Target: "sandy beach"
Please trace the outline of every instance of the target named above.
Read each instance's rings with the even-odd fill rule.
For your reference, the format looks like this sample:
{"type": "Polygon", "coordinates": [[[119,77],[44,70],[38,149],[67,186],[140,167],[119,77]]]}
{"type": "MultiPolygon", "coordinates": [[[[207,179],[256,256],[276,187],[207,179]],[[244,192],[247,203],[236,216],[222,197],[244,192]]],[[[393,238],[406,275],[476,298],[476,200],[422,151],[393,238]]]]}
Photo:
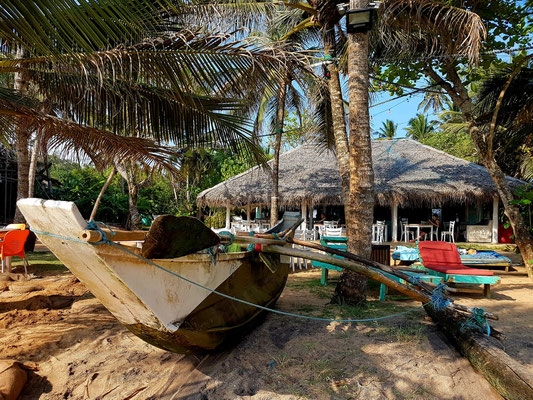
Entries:
{"type": "MultiPolygon", "coordinates": [[[[475,372],[467,360],[459,355],[421,309],[390,320],[361,323],[330,323],[294,319],[269,313],[255,330],[231,347],[216,353],[198,356],[173,354],[147,344],[129,332],[50,254],[42,253],[49,262],[31,265],[30,272],[39,277],[28,281],[6,280],[0,283],[0,346],[3,358],[19,360],[29,369],[29,380],[20,399],[374,399],[496,399],[501,398],[483,377],[475,372]]],[[[532,343],[530,303],[529,284],[524,270],[502,274],[503,282],[494,289],[492,300],[476,295],[462,295],[459,302],[472,306],[482,306],[501,317],[493,326],[505,334],[501,347],[533,373],[532,343]]],[[[310,315],[338,318],[360,318],[393,314],[417,307],[413,301],[393,298],[384,303],[377,301],[377,288],[372,288],[367,306],[362,308],[329,305],[329,299],[335,287],[336,275],[332,275],[326,288],[319,285],[319,270],[304,270],[290,275],[287,287],[277,305],[278,309],[310,315]]],[[[15,274],[11,279],[21,278],[15,274]]]]}

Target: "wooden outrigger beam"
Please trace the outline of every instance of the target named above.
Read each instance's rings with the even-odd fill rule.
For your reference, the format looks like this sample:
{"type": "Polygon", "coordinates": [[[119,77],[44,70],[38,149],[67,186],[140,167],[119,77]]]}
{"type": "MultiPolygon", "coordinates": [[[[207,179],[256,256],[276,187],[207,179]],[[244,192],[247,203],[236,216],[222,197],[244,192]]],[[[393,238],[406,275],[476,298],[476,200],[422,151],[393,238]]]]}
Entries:
{"type": "MultiPolygon", "coordinates": [[[[108,229],[101,229],[106,235],[108,239],[115,242],[122,241],[144,241],[148,232],[146,231],[112,231],[108,229]]],[[[80,240],[88,242],[100,242],[103,238],[101,232],[96,230],[83,230],[79,235],[80,240]]]]}
{"type": "MultiPolygon", "coordinates": [[[[381,271],[391,274],[407,281],[411,277],[401,271],[394,269],[390,267],[356,255],[352,253],[335,249],[310,242],[288,238],[284,240],[265,239],[248,236],[235,236],[234,242],[262,244],[262,252],[280,254],[292,257],[303,258],[330,264],[362,274],[404,294],[413,299],[421,302],[425,304],[431,301],[430,294],[434,288],[426,282],[421,281],[411,284],[419,287],[421,290],[416,289],[412,286],[403,284],[385,275],[381,271]],[[345,258],[344,260],[331,256],[310,251],[297,249],[285,246],[292,243],[309,247],[339,255],[345,258]]],[[[454,303],[450,303],[450,307],[458,311],[468,313],[472,313],[472,309],[462,305],[454,303]]],[[[497,320],[499,316],[486,312],[484,314],[485,318],[497,320]]],[[[229,237],[222,237],[223,241],[229,240],[229,237]]]]}

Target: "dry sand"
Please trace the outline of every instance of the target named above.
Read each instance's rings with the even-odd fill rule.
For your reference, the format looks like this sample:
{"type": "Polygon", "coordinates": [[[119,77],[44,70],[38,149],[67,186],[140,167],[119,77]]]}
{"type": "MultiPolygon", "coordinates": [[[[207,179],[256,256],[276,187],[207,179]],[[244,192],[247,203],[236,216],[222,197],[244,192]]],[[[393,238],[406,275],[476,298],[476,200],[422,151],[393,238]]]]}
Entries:
{"type": "MultiPolygon", "coordinates": [[[[474,371],[467,360],[459,355],[421,311],[381,323],[340,324],[298,320],[271,314],[252,332],[235,346],[215,354],[200,356],[183,356],[163,351],[143,342],[128,331],[69,273],[58,272],[27,282],[0,282],[0,358],[17,359],[33,369],[21,399],[333,399],[500,399],[485,380],[474,371]]],[[[501,315],[496,327],[508,336],[503,345],[507,352],[533,371],[531,294],[529,282],[524,274],[504,274],[504,283],[495,289],[492,301],[473,295],[462,297],[461,302],[473,306],[482,306],[501,315]]],[[[344,316],[347,309],[326,304],[334,285],[323,288],[318,285],[319,271],[305,271],[290,275],[288,286],[277,305],[282,310],[319,315],[344,316]]],[[[405,300],[387,302],[386,314],[396,312],[417,304],[405,300]]],[[[369,302],[369,309],[383,307],[375,302],[369,302]]]]}

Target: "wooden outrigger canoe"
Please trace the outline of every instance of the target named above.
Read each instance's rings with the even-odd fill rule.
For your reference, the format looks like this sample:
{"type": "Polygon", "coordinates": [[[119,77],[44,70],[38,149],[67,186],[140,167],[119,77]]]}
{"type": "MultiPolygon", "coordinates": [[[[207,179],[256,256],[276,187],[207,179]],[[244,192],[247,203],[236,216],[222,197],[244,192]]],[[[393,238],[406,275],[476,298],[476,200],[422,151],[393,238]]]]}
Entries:
{"type": "MultiPolygon", "coordinates": [[[[209,351],[238,338],[256,323],[262,311],[256,307],[233,301],[194,285],[153,266],[113,245],[107,244],[92,245],[78,240],[79,235],[87,226],[86,220],[82,217],[74,203],[39,199],[23,199],[18,202],[18,206],[29,224],[43,243],[71,270],[118,320],[137,336],[160,348],[181,353],[209,351]]],[[[172,259],[152,259],[154,263],[213,290],[266,307],[272,307],[284,288],[288,274],[288,265],[281,263],[274,273],[253,256],[252,252],[244,251],[218,255],[214,266],[211,255],[198,253],[172,259]]],[[[127,246],[128,250],[140,255],[140,250],[135,246],[127,246]]]]}

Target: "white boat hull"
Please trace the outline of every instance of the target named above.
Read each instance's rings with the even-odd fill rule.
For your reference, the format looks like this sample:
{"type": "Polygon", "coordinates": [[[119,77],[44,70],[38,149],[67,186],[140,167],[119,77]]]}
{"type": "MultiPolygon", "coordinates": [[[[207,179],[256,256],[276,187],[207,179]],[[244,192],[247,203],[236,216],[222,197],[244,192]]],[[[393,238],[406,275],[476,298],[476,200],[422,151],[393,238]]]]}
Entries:
{"type": "MultiPolygon", "coordinates": [[[[112,245],[106,244],[96,245],[80,242],[77,235],[88,226],[74,203],[36,199],[23,199],[17,203],[31,228],[48,234],[36,233],[40,240],[72,271],[118,320],[140,337],[160,347],[180,352],[214,349],[224,341],[232,330],[238,331],[253,320],[259,314],[259,310],[224,298],[154,266],[112,245]],[[59,235],[73,240],[61,239],[59,235]]],[[[261,305],[273,304],[283,289],[289,269],[283,266],[274,274],[255,260],[250,252],[235,253],[219,254],[215,266],[209,254],[195,254],[174,259],[156,259],[150,260],[164,268],[212,290],[218,289],[232,295],[261,305]]],[[[135,247],[127,247],[130,251],[139,252],[135,247]]]]}

